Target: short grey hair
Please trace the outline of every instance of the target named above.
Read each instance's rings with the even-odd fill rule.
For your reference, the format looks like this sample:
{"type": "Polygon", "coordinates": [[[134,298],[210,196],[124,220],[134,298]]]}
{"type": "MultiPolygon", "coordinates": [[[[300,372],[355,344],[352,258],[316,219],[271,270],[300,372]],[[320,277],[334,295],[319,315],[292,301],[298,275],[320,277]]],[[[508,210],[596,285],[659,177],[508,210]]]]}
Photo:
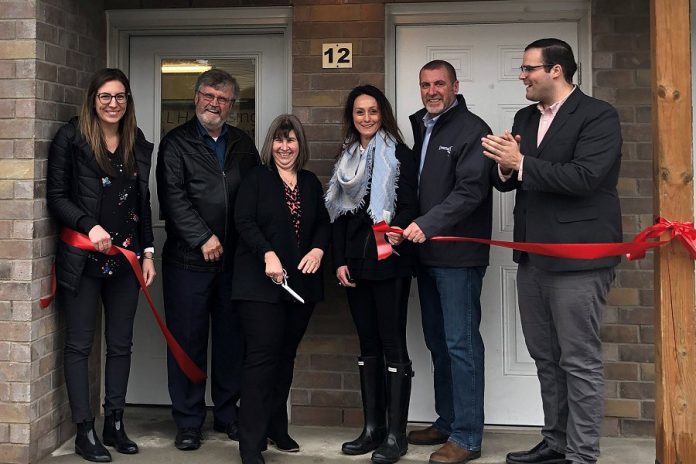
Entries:
{"type": "Polygon", "coordinates": [[[233,89],[233,98],[237,99],[240,93],[240,89],[237,80],[224,70],[217,68],[213,68],[200,74],[197,79],[194,89],[196,93],[199,91],[202,86],[208,86],[217,89],[229,85],[231,85],[233,89]]]}

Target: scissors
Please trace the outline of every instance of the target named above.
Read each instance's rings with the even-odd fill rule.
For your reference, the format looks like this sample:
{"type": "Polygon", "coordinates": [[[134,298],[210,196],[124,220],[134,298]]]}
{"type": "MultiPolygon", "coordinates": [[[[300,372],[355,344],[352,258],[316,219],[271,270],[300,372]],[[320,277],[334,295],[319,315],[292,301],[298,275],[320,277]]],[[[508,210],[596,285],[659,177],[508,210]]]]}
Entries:
{"type": "Polygon", "coordinates": [[[283,286],[281,287],[286,291],[294,298],[298,301],[303,304],[305,303],[304,299],[295,291],[289,286],[287,282],[288,278],[287,271],[283,268],[283,277],[282,281],[276,281],[272,279],[273,283],[283,286]]]}

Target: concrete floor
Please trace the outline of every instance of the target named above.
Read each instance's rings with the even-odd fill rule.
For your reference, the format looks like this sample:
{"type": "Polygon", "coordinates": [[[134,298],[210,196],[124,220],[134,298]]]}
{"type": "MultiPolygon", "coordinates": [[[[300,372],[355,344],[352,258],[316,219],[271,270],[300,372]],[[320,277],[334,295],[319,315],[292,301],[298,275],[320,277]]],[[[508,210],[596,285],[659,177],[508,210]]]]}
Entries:
{"type": "MultiPolygon", "coordinates": [[[[126,410],[125,424],[129,436],[140,445],[140,453],[135,455],[121,455],[111,449],[114,463],[149,464],[229,464],[240,463],[237,443],[228,439],[226,435],[212,431],[212,427],[209,423],[204,431],[206,440],[198,451],[181,452],[173,446],[175,428],[167,408],[141,408],[131,407],[126,410]]],[[[357,436],[357,430],[331,427],[309,427],[291,426],[291,435],[301,444],[301,452],[294,454],[282,453],[271,447],[264,454],[267,464],[331,464],[370,463],[369,455],[351,457],[340,454],[341,443],[357,436]]],[[[511,429],[490,428],[485,431],[482,457],[472,462],[478,464],[504,464],[506,452],[530,448],[538,442],[540,437],[538,430],[528,429],[511,429]]],[[[653,464],[655,457],[655,441],[651,439],[633,439],[603,438],[600,464],[653,464]]],[[[74,454],[73,440],[70,440],[38,464],[81,464],[87,462],[74,454]]],[[[400,463],[427,463],[429,456],[438,446],[410,446],[408,454],[401,459],[400,463]]],[[[412,424],[410,428],[419,428],[420,424],[412,424]]],[[[96,430],[101,433],[101,420],[96,430]]]]}

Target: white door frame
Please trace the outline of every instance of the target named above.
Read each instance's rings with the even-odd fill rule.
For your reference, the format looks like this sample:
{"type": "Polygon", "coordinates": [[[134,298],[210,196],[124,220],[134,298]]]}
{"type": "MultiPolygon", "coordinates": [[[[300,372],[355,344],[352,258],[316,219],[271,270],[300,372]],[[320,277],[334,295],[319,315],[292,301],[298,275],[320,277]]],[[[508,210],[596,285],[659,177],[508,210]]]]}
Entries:
{"type": "MultiPolygon", "coordinates": [[[[578,23],[579,38],[576,56],[579,66],[578,81],[585,94],[592,95],[592,78],[590,17],[591,9],[590,0],[504,0],[500,1],[449,2],[394,4],[387,4],[385,8],[385,92],[390,101],[396,102],[396,29],[398,25],[472,24],[516,22],[568,21],[578,23]]],[[[415,75],[414,77],[414,93],[417,89],[415,75]]]]}
{"type": "MultiPolygon", "coordinates": [[[[106,10],[107,36],[107,66],[120,68],[126,75],[130,75],[130,44],[132,36],[164,36],[171,35],[184,36],[273,34],[282,35],[285,46],[283,69],[282,73],[287,86],[285,91],[286,101],[281,103],[286,112],[292,112],[292,29],[293,11],[291,7],[232,7],[228,8],[196,8],[106,10]]],[[[153,218],[153,227],[163,229],[163,221],[153,218]]],[[[102,362],[101,389],[102,396],[104,392],[104,365],[102,362]]],[[[154,179],[154,167],[151,173],[151,186],[154,179]]],[[[106,351],[102,341],[102,352],[106,351]]]]}
{"type": "Polygon", "coordinates": [[[286,46],[285,61],[285,70],[287,86],[287,112],[292,110],[291,96],[292,92],[292,27],[293,11],[291,7],[232,7],[228,8],[188,8],[106,10],[107,34],[107,62],[109,66],[120,68],[129,76],[129,49],[130,37],[134,35],[189,35],[193,36],[217,34],[259,34],[268,33],[283,34],[286,46]]]}

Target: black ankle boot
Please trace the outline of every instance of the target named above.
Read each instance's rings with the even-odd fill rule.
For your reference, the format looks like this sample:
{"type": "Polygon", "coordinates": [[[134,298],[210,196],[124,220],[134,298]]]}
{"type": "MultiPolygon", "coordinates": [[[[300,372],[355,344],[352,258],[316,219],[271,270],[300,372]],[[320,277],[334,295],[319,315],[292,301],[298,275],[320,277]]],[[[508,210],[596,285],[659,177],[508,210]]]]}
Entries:
{"type": "Polygon", "coordinates": [[[389,464],[397,462],[407,452],[408,444],[406,434],[411,387],[413,373],[410,362],[402,364],[390,364],[387,369],[388,417],[388,432],[385,439],[372,455],[372,462],[380,464],[389,464]]]}
{"type": "Polygon", "coordinates": [[[364,416],[364,427],[359,437],[352,441],[342,444],[342,453],[349,455],[358,455],[365,454],[376,449],[384,439],[386,435],[385,395],[384,372],[384,363],[382,357],[361,357],[358,362],[361,382],[361,392],[364,416]]]}
{"type": "Polygon", "coordinates": [[[81,456],[88,461],[97,462],[111,462],[112,460],[110,453],[102,444],[96,434],[94,427],[94,419],[77,424],[77,432],[75,440],[75,453],[81,456]]]}
{"type": "Polygon", "coordinates": [[[116,410],[113,410],[110,415],[105,416],[103,432],[103,443],[108,446],[115,447],[118,452],[124,454],[134,454],[138,453],[138,448],[137,444],[130,440],[126,433],[123,422],[123,409],[116,410]]]}

